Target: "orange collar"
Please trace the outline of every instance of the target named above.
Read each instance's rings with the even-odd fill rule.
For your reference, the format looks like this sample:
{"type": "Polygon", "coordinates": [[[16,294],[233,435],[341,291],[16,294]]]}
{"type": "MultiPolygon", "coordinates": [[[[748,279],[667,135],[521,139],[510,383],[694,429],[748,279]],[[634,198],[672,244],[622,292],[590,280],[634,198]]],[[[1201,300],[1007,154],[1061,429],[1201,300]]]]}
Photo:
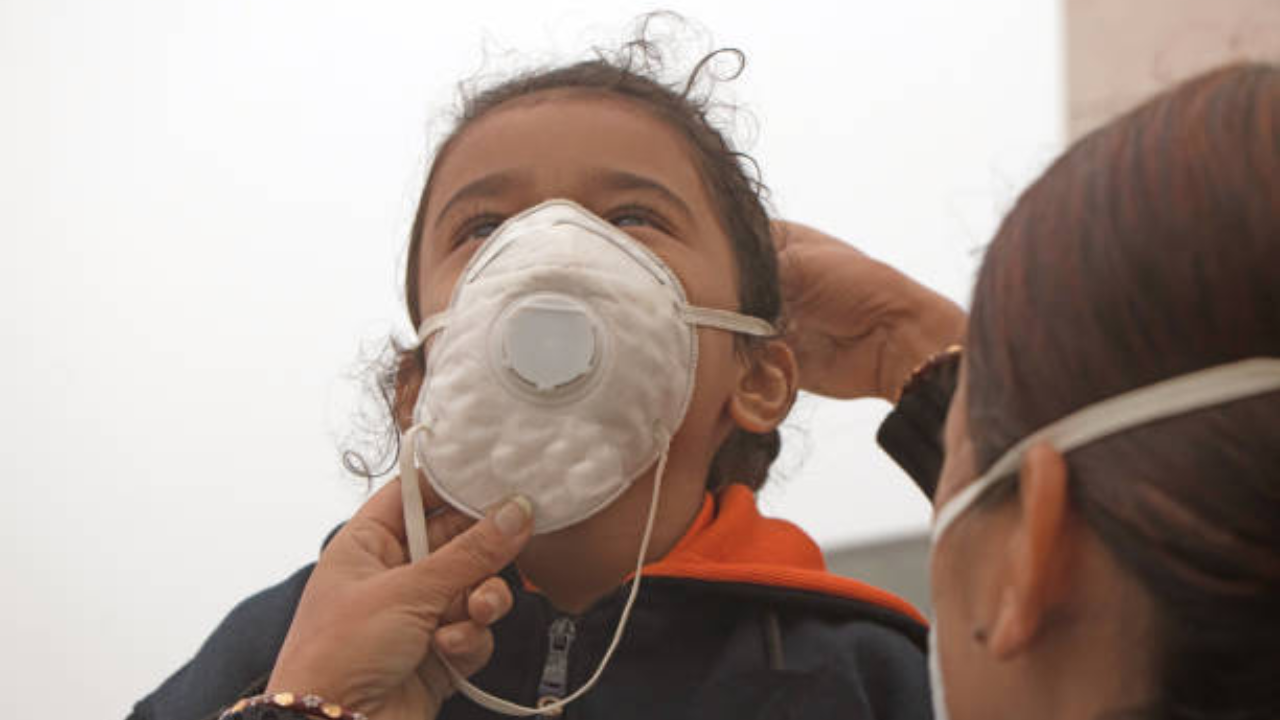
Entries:
{"type": "Polygon", "coordinates": [[[644,567],[643,576],[681,578],[794,589],[866,602],[897,612],[924,624],[926,620],[910,603],[884,590],[862,582],[829,573],[820,549],[804,531],[789,521],[764,517],[759,513],[754,493],[745,486],[734,484],[715,495],[708,493],[699,513],[684,536],[665,557],[644,567]]]}

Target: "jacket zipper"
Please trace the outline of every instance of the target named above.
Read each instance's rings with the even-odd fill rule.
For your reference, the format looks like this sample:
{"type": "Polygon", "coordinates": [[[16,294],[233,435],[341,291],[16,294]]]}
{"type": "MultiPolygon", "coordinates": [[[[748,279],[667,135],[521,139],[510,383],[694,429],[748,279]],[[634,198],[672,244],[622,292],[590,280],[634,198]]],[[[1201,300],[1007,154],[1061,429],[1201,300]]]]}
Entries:
{"type": "Polygon", "coordinates": [[[549,631],[549,646],[538,690],[538,706],[542,707],[562,699],[567,693],[569,669],[568,665],[570,648],[576,636],[576,627],[572,619],[567,617],[560,617],[552,622],[549,631]]]}

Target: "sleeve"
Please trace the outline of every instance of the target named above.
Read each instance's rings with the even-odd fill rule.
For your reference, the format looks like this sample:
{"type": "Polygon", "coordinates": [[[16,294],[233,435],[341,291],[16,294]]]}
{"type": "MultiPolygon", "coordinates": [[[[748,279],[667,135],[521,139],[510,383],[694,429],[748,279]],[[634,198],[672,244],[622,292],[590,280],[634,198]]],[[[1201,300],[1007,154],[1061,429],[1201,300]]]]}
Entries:
{"type": "Polygon", "coordinates": [[[952,360],[931,367],[907,388],[897,405],[880,426],[876,439],[883,450],[907,473],[928,498],[932,498],[937,485],[943,459],[942,432],[949,406],[956,387],[959,363],[957,355],[952,360]]]}

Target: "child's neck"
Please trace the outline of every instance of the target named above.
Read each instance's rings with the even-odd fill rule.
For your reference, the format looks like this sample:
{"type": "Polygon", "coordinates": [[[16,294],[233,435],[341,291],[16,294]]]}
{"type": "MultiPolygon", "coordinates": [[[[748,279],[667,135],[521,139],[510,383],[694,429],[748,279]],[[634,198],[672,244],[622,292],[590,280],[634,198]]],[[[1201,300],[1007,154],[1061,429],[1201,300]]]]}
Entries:
{"type": "MultiPolygon", "coordinates": [[[[559,611],[573,615],[581,614],[620,585],[625,577],[634,571],[652,496],[652,478],[652,474],[640,479],[612,504],[583,523],[533,539],[517,561],[519,570],[559,611]]],[[[680,477],[673,466],[664,478],[652,535],[646,557],[646,563],[664,557],[683,536],[700,509],[704,495],[702,479],[680,477]]]]}

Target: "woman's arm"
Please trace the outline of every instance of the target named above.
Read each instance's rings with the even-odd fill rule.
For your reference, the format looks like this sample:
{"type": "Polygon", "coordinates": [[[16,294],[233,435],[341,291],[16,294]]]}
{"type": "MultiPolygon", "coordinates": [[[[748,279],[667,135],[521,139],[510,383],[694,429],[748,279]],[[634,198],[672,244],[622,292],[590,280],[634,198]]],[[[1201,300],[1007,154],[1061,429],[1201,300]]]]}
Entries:
{"type": "Polygon", "coordinates": [[[956,304],[891,267],[868,256],[848,244],[812,228],[782,220],[773,224],[788,323],[787,338],[798,359],[801,389],[836,398],[881,397],[897,405],[881,426],[877,438],[883,448],[913,479],[926,495],[931,498],[942,462],[941,430],[956,382],[958,354],[941,355],[947,347],[956,347],[965,333],[966,315],[956,304]],[[917,370],[918,374],[907,393],[902,391],[917,370]]]}
{"type": "Polygon", "coordinates": [[[798,357],[801,389],[835,398],[881,397],[894,403],[913,370],[938,351],[962,341],[967,315],[954,303],[889,266],[870,257],[844,242],[807,226],[784,221],[774,222],[774,238],[778,248],[779,271],[787,316],[787,339],[798,357]]]}

